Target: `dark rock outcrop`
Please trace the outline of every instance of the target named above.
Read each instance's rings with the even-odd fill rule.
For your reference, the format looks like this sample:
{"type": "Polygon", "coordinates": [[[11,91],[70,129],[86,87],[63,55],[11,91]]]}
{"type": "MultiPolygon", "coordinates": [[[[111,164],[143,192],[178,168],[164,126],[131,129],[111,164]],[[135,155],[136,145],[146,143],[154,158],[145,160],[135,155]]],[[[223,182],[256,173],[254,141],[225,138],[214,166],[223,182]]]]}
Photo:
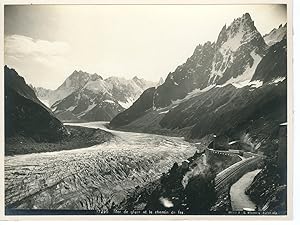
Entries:
{"type": "Polygon", "coordinates": [[[111,120],[110,125],[112,127],[117,127],[126,125],[133,121],[137,118],[142,116],[143,115],[150,109],[153,107],[153,101],[152,101],[155,90],[154,86],[153,88],[146,89],[143,93],[135,103],[130,108],[119,114],[111,120]]]}
{"type": "Polygon", "coordinates": [[[256,176],[250,186],[245,192],[250,196],[251,200],[257,204],[260,210],[265,211],[270,211],[275,212],[279,214],[285,215],[287,212],[287,128],[286,124],[280,126],[277,131],[274,135],[272,143],[264,147],[268,148],[268,156],[265,160],[265,166],[256,176]]]}
{"type": "Polygon", "coordinates": [[[203,88],[207,86],[209,78],[209,74],[211,70],[215,49],[215,43],[208,42],[203,45],[198,45],[195,50],[193,54],[184,64],[180,66],[173,72],[168,75],[164,83],[158,87],[155,93],[153,101],[156,108],[163,107],[170,105],[172,100],[180,99],[185,97],[189,92],[198,87],[203,88]]]}
{"type": "Polygon", "coordinates": [[[264,82],[269,82],[276,79],[277,78],[281,77],[282,78],[286,78],[287,76],[287,44],[286,35],[281,41],[273,45],[269,48],[268,52],[265,57],[263,57],[261,61],[258,65],[252,80],[260,80],[264,82]]]}
{"type": "Polygon", "coordinates": [[[40,142],[44,141],[49,142],[56,142],[62,139],[68,132],[61,122],[57,119],[49,109],[39,101],[31,87],[26,84],[24,78],[18,75],[16,71],[5,66],[4,70],[5,82],[5,139],[18,135],[33,138],[35,141],[40,142]]]}

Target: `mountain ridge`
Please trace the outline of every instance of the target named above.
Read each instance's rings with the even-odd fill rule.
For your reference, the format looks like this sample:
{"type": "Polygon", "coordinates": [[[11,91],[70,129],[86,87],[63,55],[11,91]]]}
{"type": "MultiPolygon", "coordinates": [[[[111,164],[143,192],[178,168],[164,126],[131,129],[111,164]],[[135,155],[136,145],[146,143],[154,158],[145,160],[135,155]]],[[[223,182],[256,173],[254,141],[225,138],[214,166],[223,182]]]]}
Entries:
{"type": "MultiPolygon", "coordinates": [[[[154,107],[156,108],[165,107],[175,100],[184,98],[187,94],[197,88],[203,89],[211,85],[221,85],[226,83],[231,78],[236,79],[239,77],[243,76],[247,68],[251,68],[253,64],[257,65],[259,60],[265,55],[267,47],[262,36],[257,30],[252,19],[248,13],[244,13],[242,17],[236,19],[228,26],[224,25],[219,34],[216,42],[207,41],[206,43],[198,45],[195,49],[191,57],[189,57],[185,63],[177,67],[174,72],[169,73],[164,83],[157,88],[154,99],[154,107]]],[[[244,79],[252,80],[246,74],[244,79]]]]}
{"type": "Polygon", "coordinates": [[[50,107],[58,118],[64,121],[86,121],[109,120],[117,114],[123,111],[131,105],[145,89],[151,86],[155,86],[155,82],[147,81],[145,79],[135,76],[131,79],[127,79],[120,77],[113,76],[103,79],[103,77],[95,73],[91,74],[80,70],[76,70],[55,90],[44,89],[39,87],[35,88],[38,97],[50,107]]]}
{"type": "MultiPolygon", "coordinates": [[[[246,13],[241,17],[233,21],[230,26],[224,26],[221,30],[215,43],[209,41],[202,45],[197,46],[192,56],[183,64],[177,67],[175,71],[169,74],[164,83],[152,92],[153,98],[149,103],[142,103],[149,106],[138,116],[133,108],[143,108],[136,105],[121,113],[111,120],[110,126],[117,129],[153,133],[168,133],[194,139],[204,138],[211,134],[223,135],[227,133],[233,140],[247,134],[253,138],[253,142],[262,144],[268,140],[268,131],[260,126],[264,123],[269,124],[267,129],[275,131],[281,122],[286,121],[286,81],[287,77],[286,56],[286,38],[270,46],[266,45],[262,36],[255,27],[250,15],[246,13]],[[240,45],[227,46],[229,36],[236,38],[237,34],[240,45]],[[215,78],[216,71],[222,71],[220,78],[210,81],[215,78]],[[234,59],[231,63],[227,63],[230,58],[234,59]],[[241,36],[240,30],[246,31],[241,36]],[[264,109],[267,105],[272,110],[264,109]],[[263,133],[258,137],[255,133],[263,133]],[[247,27],[240,27],[241,23],[247,27]],[[255,109],[261,105],[262,109],[255,109]]],[[[145,98],[138,101],[146,101],[145,98]]]]}
{"type": "Polygon", "coordinates": [[[287,23],[283,24],[285,25],[281,24],[280,24],[278,28],[274,28],[268,33],[263,36],[264,39],[267,45],[271,46],[278,42],[279,42],[286,36],[287,30],[287,23]]]}
{"type": "Polygon", "coordinates": [[[68,135],[68,131],[64,126],[54,115],[51,110],[46,107],[37,97],[34,91],[16,71],[5,66],[4,69],[5,91],[5,139],[18,135],[25,136],[32,138],[36,141],[44,141],[53,142],[61,140],[64,136],[68,135]]]}

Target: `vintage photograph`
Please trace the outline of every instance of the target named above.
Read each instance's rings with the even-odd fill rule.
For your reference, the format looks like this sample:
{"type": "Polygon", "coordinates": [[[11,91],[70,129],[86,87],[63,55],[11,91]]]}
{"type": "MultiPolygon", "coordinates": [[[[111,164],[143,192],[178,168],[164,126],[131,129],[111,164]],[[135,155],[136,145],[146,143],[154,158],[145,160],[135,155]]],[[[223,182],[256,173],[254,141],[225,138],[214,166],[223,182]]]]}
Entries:
{"type": "Polygon", "coordinates": [[[51,215],[121,215],[143,216],[168,215],[235,215],[283,216],[288,214],[288,196],[290,188],[287,181],[288,153],[288,126],[288,81],[293,74],[288,74],[289,37],[289,24],[286,4],[210,5],[159,4],[129,5],[106,4],[34,5],[4,5],[4,63],[3,67],[5,148],[3,160],[4,172],[4,216],[51,215]]]}

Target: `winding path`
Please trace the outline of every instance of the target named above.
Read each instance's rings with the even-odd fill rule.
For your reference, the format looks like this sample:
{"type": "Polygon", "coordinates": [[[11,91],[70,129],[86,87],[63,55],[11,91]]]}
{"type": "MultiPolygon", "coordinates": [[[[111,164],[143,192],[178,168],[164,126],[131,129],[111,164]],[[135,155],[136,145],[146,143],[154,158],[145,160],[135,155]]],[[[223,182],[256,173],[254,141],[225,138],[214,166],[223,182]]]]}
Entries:
{"type": "Polygon", "coordinates": [[[249,198],[249,196],[245,194],[246,189],[249,187],[252,182],[254,178],[260,171],[261,170],[255,170],[247,173],[239,179],[236,183],[231,186],[230,193],[232,210],[235,211],[242,211],[245,209],[251,209],[255,210],[256,206],[249,198]]]}

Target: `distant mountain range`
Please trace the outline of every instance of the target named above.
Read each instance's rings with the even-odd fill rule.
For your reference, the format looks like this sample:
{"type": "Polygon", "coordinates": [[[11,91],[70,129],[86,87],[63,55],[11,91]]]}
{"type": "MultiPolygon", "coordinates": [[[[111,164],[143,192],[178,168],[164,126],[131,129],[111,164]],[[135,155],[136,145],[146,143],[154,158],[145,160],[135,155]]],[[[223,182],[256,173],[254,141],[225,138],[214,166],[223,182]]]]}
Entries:
{"type": "Polygon", "coordinates": [[[176,135],[183,135],[188,138],[202,138],[212,134],[226,135],[233,139],[240,139],[248,135],[254,144],[261,145],[268,141],[271,133],[277,132],[279,123],[286,122],[287,98],[287,47],[286,32],[287,24],[279,26],[263,37],[256,28],[250,14],[247,13],[236,19],[228,26],[222,28],[215,42],[210,41],[197,46],[192,56],[183,64],[177,67],[175,71],[168,74],[167,78],[156,83],[135,77],[130,80],[117,77],[111,77],[104,79],[99,74],[91,74],[81,71],[74,71],[55,91],[37,87],[32,89],[15,70],[5,67],[5,88],[6,99],[18,99],[11,101],[6,101],[7,129],[8,134],[21,132],[42,138],[58,139],[67,132],[60,121],[84,121],[111,120],[110,124],[112,128],[135,131],[176,135]],[[44,118],[39,125],[40,117],[44,118]],[[46,126],[52,127],[47,131],[46,126]],[[30,127],[31,122],[35,128],[30,127]]]}
{"type": "Polygon", "coordinates": [[[118,77],[111,77],[104,79],[99,74],[91,74],[81,71],[74,71],[64,82],[64,83],[55,90],[46,89],[39,87],[35,88],[35,91],[39,99],[51,108],[51,109],[60,120],[67,121],[95,121],[99,120],[108,121],[114,117],[114,116],[128,108],[140,95],[144,90],[152,86],[156,86],[156,83],[135,77],[130,80],[118,77]]]}
{"type": "Polygon", "coordinates": [[[228,26],[224,25],[215,42],[208,42],[197,46],[192,56],[183,64],[177,67],[174,72],[169,73],[164,83],[156,88],[151,88],[145,91],[140,97],[130,108],[119,114],[111,120],[110,127],[119,129],[153,133],[164,133],[184,135],[188,138],[202,138],[213,134],[229,136],[232,140],[244,138],[247,134],[255,145],[262,145],[268,141],[272,132],[278,132],[279,124],[286,121],[287,100],[287,56],[286,25],[278,27],[263,37],[256,28],[250,14],[247,13],[236,19],[228,26]]]}
{"type": "MultiPolygon", "coordinates": [[[[104,79],[99,74],[91,74],[81,71],[75,71],[55,90],[29,86],[13,68],[4,67],[5,93],[5,155],[31,153],[53,150],[49,143],[56,143],[61,146],[57,150],[66,150],[65,145],[61,145],[63,138],[72,136],[71,127],[68,131],[61,121],[85,121],[110,120],[109,127],[120,130],[181,136],[190,141],[197,142],[205,147],[216,137],[226,136],[226,141],[238,141],[241,147],[243,143],[252,147],[246,150],[265,154],[264,167],[255,178],[247,191],[252,199],[256,200],[263,211],[265,206],[277,205],[280,200],[286,205],[285,197],[287,188],[286,181],[280,181],[280,174],[286,175],[286,171],[279,171],[280,159],[286,159],[286,132],[279,132],[280,125],[287,124],[287,24],[281,25],[262,37],[250,15],[246,13],[233,21],[229,26],[225,25],[214,42],[209,41],[196,47],[191,57],[167,76],[165,80],[161,78],[158,83],[151,82],[135,77],[129,80],[117,77],[111,77],[104,79]],[[7,143],[15,146],[11,151],[7,147],[7,143]],[[27,147],[19,151],[22,146],[27,143],[27,147]],[[279,133],[283,142],[279,143],[279,133]],[[42,144],[33,149],[34,144],[42,144]]],[[[113,135],[101,130],[90,129],[84,132],[82,126],[79,130],[73,129],[73,139],[69,137],[69,149],[79,148],[86,145],[91,146],[109,140],[113,135]]],[[[162,194],[158,190],[155,183],[150,183],[141,189],[148,193],[162,194]],[[155,187],[151,190],[146,188],[151,185],[155,187]]],[[[179,165],[176,163],[168,173],[174,181],[174,168],[179,165]]],[[[182,180],[184,162],[180,169],[180,187],[182,180]]],[[[196,152],[194,156],[202,158],[202,154],[196,152]]],[[[192,175],[199,180],[198,172],[192,175]]],[[[166,178],[165,173],[159,182],[166,178]]],[[[143,151],[139,156],[143,157],[143,151]]],[[[135,190],[140,188],[136,185],[135,190]]]]}

